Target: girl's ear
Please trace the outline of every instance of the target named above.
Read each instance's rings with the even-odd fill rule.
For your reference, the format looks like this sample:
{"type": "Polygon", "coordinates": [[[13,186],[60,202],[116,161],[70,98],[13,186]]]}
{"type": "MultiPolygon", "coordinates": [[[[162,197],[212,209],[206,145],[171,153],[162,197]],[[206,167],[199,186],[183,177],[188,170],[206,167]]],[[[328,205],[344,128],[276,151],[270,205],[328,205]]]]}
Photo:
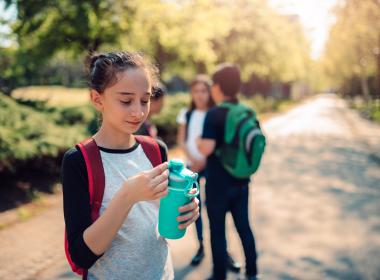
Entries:
{"type": "Polygon", "coordinates": [[[103,110],[103,98],[102,94],[100,94],[97,90],[93,89],[91,89],[90,94],[90,98],[92,103],[96,109],[97,111],[102,112],[103,110]]]}

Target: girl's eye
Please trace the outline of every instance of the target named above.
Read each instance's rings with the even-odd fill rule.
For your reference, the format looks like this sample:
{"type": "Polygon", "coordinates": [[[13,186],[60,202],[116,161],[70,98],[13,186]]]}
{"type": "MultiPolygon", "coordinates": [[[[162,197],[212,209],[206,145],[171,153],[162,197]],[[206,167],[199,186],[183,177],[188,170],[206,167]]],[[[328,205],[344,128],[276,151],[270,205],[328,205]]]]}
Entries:
{"type": "Polygon", "coordinates": [[[131,101],[129,100],[127,101],[120,101],[121,103],[127,105],[131,104],[131,101]]]}
{"type": "Polygon", "coordinates": [[[144,106],[145,105],[149,103],[149,100],[141,100],[141,102],[144,106]]]}

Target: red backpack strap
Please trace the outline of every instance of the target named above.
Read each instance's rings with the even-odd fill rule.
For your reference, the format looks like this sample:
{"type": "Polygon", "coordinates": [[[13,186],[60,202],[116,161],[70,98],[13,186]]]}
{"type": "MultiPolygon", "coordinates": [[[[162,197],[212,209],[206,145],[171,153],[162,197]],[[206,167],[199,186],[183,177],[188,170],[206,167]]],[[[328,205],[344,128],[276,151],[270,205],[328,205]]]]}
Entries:
{"type": "MultiPolygon", "coordinates": [[[[88,177],[88,187],[90,196],[91,216],[92,221],[95,221],[99,216],[100,208],[102,201],[104,192],[105,184],[105,177],[100,152],[98,146],[93,138],[90,138],[78,144],[77,145],[81,152],[85,161],[86,168],[88,177]]],[[[82,275],[82,279],[87,280],[87,270],[80,267],[75,264],[72,260],[69,251],[68,246],[67,233],[65,229],[65,251],[67,259],[73,271],[78,274],[82,275]]]]}
{"type": "MultiPolygon", "coordinates": [[[[100,217],[100,209],[103,198],[105,186],[105,176],[101,157],[99,149],[94,139],[90,138],[82,142],[77,145],[81,151],[85,161],[87,172],[89,185],[88,185],[90,197],[91,217],[93,222],[100,217]]],[[[83,269],[82,279],[87,280],[88,271],[83,269]]]]}
{"type": "Polygon", "coordinates": [[[91,216],[93,222],[99,217],[99,213],[104,193],[105,183],[105,178],[103,166],[99,149],[94,139],[90,138],[82,142],[77,145],[80,149],[85,160],[88,177],[91,211],[91,216]]]}
{"type": "Polygon", "coordinates": [[[143,150],[152,164],[153,168],[154,167],[162,163],[162,157],[160,149],[158,143],[152,137],[140,135],[135,135],[135,138],[137,142],[141,144],[143,150]]]}

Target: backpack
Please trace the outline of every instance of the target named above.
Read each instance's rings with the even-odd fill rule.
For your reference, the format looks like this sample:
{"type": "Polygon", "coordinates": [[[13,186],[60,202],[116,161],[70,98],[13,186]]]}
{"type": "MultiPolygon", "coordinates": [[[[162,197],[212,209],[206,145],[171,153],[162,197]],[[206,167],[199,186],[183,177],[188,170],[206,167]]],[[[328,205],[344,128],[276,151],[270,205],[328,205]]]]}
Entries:
{"type": "Polygon", "coordinates": [[[223,102],[219,107],[228,109],[225,126],[224,141],[220,148],[216,149],[216,154],[220,159],[223,166],[232,176],[240,179],[249,178],[252,174],[256,172],[260,164],[261,159],[265,149],[266,141],[254,111],[246,106],[240,103],[235,104],[227,102],[223,102]]]}
{"type": "MultiPolygon", "coordinates": [[[[103,197],[105,185],[105,176],[100,153],[98,146],[93,138],[90,138],[76,145],[76,147],[80,149],[85,161],[88,177],[89,186],[88,187],[90,196],[91,216],[93,222],[99,217],[100,213],[99,213],[103,197]]],[[[162,156],[157,142],[152,138],[147,136],[135,135],[136,142],[140,143],[146,155],[154,167],[162,163],[162,156]]],[[[83,279],[87,279],[87,270],[76,265],[72,260],[70,255],[68,246],[67,233],[65,228],[65,249],[66,257],[71,267],[73,272],[83,276],[83,279]]]]}

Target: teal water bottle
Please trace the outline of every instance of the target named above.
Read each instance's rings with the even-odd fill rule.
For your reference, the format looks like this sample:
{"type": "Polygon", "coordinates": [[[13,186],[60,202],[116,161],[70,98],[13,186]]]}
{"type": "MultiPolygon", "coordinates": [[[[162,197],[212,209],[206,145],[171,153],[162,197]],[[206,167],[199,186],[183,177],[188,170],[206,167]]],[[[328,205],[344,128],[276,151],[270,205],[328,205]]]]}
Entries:
{"type": "Polygon", "coordinates": [[[168,195],[160,199],[160,204],[159,213],[158,230],[161,236],[170,239],[178,239],[184,236],[186,229],[180,229],[177,227],[181,224],[177,221],[177,217],[181,214],[178,209],[180,207],[190,202],[192,198],[198,196],[199,192],[199,186],[197,181],[198,175],[185,167],[182,161],[173,159],[169,161],[168,169],[169,169],[168,195]],[[194,185],[196,186],[196,193],[190,193],[194,185]]]}

